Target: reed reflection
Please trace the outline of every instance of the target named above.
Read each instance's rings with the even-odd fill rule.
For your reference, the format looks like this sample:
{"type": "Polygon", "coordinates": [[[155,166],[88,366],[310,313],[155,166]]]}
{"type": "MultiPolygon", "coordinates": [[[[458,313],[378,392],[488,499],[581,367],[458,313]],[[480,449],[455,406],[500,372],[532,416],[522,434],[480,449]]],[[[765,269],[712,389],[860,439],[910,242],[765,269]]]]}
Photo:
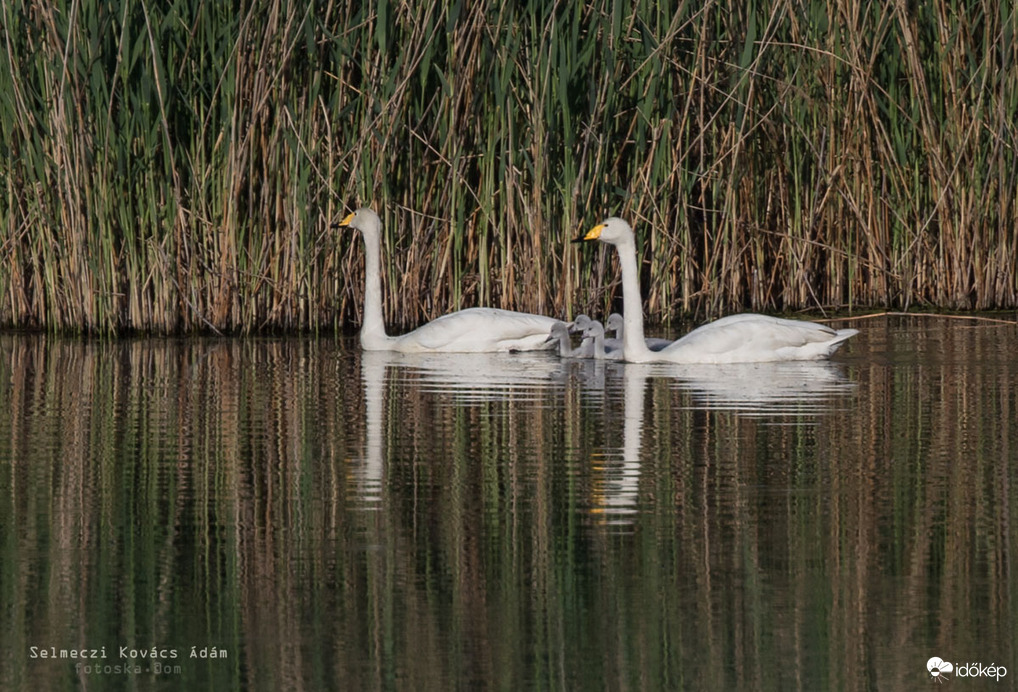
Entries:
{"type": "Polygon", "coordinates": [[[528,357],[409,359],[361,352],[344,340],[133,340],[115,343],[0,337],[0,472],[0,584],[0,688],[79,689],[73,666],[29,658],[28,646],[214,643],[236,654],[230,666],[188,667],[181,681],[198,689],[366,689],[535,688],[560,687],[667,688],[678,679],[700,689],[908,689],[930,655],[1015,665],[1012,553],[1018,549],[1015,402],[1018,368],[1002,354],[1014,349],[1012,334],[891,323],[886,332],[873,328],[837,362],[793,374],[787,367],[691,371],[528,357]]]}

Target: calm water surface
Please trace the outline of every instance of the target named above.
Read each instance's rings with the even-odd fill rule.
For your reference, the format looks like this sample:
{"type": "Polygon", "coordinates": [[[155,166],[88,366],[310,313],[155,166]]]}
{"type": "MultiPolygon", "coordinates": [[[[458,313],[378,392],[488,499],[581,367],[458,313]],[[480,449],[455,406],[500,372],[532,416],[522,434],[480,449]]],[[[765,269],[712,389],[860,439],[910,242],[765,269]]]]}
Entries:
{"type": "Polygon", "coordinates": [[[959,689],[1012,689],[1018,679],[1018,587],[1012,559],[1018,547],[1018,358],[1018,328],[931,318],[869,320],[832,363],[680,368],[562,361],[548,355],[411,357],[360,353],[354,339],[130,340],[102,343],[29,336],[0,335],[0,685],[1,689],[436,690],[467,689],[929,689],[932,656],[956,664],[944,678],[959,689]],[[1008,669],[1000,682],[985,677],[989,666],[1008,669]]]}

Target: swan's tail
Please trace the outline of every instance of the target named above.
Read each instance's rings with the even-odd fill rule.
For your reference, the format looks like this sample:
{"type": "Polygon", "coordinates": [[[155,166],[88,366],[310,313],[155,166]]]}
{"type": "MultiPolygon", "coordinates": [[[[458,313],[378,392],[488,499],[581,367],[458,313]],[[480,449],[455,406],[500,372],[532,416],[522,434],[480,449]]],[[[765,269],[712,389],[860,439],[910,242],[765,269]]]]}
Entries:
{"type": "Polygon", "coordinates": [[[835,338],[827,342],[828,349],[827,351],[828,355],[832,354],[846,341],[860,332],[856,329],[840,329],[842,330],[837,330],[835,338]]]}

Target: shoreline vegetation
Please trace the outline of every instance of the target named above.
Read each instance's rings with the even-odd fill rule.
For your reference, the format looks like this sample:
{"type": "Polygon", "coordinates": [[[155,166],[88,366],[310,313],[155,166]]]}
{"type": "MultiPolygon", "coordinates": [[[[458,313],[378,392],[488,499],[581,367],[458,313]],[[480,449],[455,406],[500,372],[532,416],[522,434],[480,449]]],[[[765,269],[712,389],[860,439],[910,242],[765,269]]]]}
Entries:
{"type": "Polygon", "coordinates": [[[770,0],[747,3],[462,3],[323,0],[313,4],[128,0],[39,3],[16,0],[0,7],[0,327],[90,333],[231,333],[340,329],[360,324],[364,257],[359,237],[329,227],[355,206],[372,206],[383,220],[384,306],[387,324],[397,332],[457,308],[482,305],[560,316],[607,313],[622,297],[618,268],[610,252],[576,250],[567,242],[580,228],[615,214],[633,223],[640,254],[645,314],[649,323],[709,319],[736,311],[982,310],[1018,308],[1018,124],[1018,18],[1009,4],[770,0]]]}

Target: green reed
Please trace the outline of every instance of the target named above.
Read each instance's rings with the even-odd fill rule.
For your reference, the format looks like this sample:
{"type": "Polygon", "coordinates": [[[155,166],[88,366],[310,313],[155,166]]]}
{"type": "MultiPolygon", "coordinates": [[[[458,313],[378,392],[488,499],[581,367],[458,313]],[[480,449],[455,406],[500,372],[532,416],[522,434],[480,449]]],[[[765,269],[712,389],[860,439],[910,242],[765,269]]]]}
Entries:
{"type": "Polygon", "coordinates": [[[1014,8],[938,0],[918,8],[850,0],[716,4],[589,1],[580,5],[399,3],[326,0],[307,6],[86,0],[46,4],[6,3],[0,9],[5,41],[0,56],[0,325],[92,332],[299,329],[333,328],[360,320],[360,241],[328,226],[352,205],[369,204],[383,215],[387,320],[402,328],[454,308],[482,304],[562,315],[607,309],[618,299],[617,269],[611,253],[574,249],[566,240],[610,213],[627,217],[638,231],[648,318],[654,322],[747,309],[773,311],[874,306],[1013,307],[1018,303],[1015,253],[1018,79],[1014,8]]]}

